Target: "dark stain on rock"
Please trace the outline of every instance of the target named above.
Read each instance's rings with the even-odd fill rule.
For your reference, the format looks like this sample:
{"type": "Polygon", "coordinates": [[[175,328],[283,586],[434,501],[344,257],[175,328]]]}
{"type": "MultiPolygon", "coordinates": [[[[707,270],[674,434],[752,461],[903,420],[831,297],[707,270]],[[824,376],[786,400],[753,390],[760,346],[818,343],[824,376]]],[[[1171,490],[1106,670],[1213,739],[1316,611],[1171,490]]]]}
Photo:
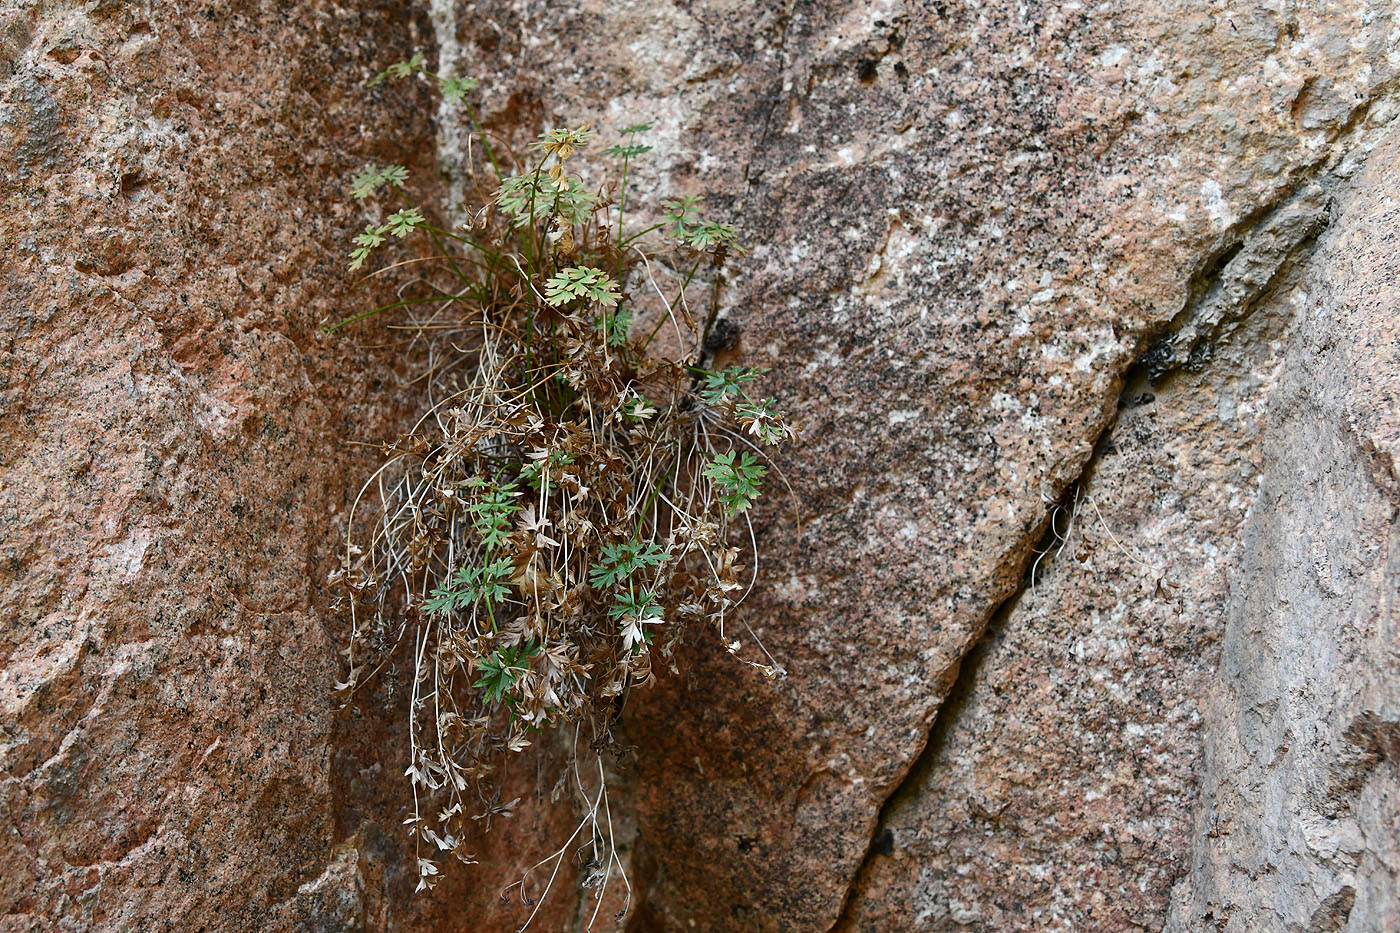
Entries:
{"type": "Polygon", "coordinates": [[[704,345],[704,351],[707,356],[711,356],[722,351],[731,349],[737,345],[740,335],[740,328],[733,320],[726,318],[719,318],[715,322],[711,331],[707,336],[704,345]]]}
{"type": "Polygon", "coordinates": [[[63,139],[60,127],[60,111],[57,102],[44,86],[32,76],[25,75],[14,83],[13,99],[19,106],[0,114],[0,126],[18,124],[17,141],[13,156],[18,176],[23,180],[40,168],[56,165],[63,147],[63,139]]]}
{"type": "Polygon", "coordinates": [[[1355,889],[1350,886],[1345,886],[1324,899],[1311,916],[1307,933],[1335,933],[1344,929],[1348,923],[1355,899],[1355,889]]]}

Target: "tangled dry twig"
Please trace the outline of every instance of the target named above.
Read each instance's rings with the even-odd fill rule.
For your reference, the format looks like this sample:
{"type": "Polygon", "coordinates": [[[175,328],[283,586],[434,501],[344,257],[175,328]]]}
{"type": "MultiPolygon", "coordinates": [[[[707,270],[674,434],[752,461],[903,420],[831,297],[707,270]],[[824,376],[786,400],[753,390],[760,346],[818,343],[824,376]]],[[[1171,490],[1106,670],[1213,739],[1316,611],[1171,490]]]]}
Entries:
{"type": "MultiPolygon", "coordinates": [[[[414,279],[421,293],[385,308],[432,309],[411,323],[434,346],[422,418],[386,450],[386,460],[357,497],[338,580],[352,624],[346,679],[335,686],[345,703],[402,651],[411,651],[413,673],[407,729],[414,808],[406,824],[417,841],[420,890],[436,884],[444,854],[468,862],[466,822],[509,811],[496,780],[504,757],[528,747],[540,730],[567,724],[572,734],[571,773],[584,816],[574,833],[552,857],[551,884],[567,851],[589,850],[600,898],[617,861],[602,760],[623,695],[649,682],[694,625],[714,626],[728,651],[771,678],[784,673],[754,638],[764,660],[752,659],[731,630],[734,608],[752,586],[758,563],[748,513],[771,463],[764,450],[796,434],[773,402],[749,394],[761,370],[704,368],[706,329],[691,316],[685,293],[706,260],[716,279],[740,248],[734,227],[701,219],[694,197],[668,202],[663,221],[630,236],[623,229],[628,173],[647,125],[624,129],[624,142],[606,151],[621,163],[621,184],[590,191],[567,164],[594,136],[587,126],[541,134],[529,160],[506,154],[480,131],[472,178],[496,180],[468,229],[445,230],[403,194],[404,169],[370,166],[354,181],[357,198],[386,192],[406,205],[357,237],[351,268],[361,267],[390,237],[423,236],[433,251],[432,271],[414,279]],[[663,240],[677,285],[669,296],[652,269],[658,253],[644,244],[652,233],[663,240]],[[679,339],[668,357],[656,352],[653,337],[669,321],[679,339]],[[579,761],[596,758],[597,788],[584,781],[579,761]]],[[[393,66],[385,77],[432,76],[419,59],[393,66]]],[[[446,90],[464,99],[461,81],[446,90]]]]}

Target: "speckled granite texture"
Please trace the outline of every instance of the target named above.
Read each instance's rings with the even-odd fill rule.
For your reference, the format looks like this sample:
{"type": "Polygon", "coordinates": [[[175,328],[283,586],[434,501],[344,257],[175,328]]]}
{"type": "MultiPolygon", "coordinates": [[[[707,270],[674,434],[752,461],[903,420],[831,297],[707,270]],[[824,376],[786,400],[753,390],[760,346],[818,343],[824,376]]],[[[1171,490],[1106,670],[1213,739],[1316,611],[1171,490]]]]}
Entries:
{"type": "Polygon", "coordinates": [[[431,126],[413,116],[422,102],[362,90],[369,69],[431,40],[431,27],[402,3],[0,3],[0,636],[0,930],[338,930],[450,923],[467,913],[500,928],[498,891],[554,836],[547,803],[522,825],[524,840],[497,839],[476,876],[461,875],[436,903],[407,897],[415,879],[402,873],[400,760],[382,734],[392,715],[356,720],[333,716],[330,699],[342,624],[324,611],[338,523],[373,457],[346,441],[380,441],[402,422],[399,365],[384,335],[363,342],[322,335],[318,328],[375,297],[344,274],[344,246],[358,219],[344,195],[344,178],[366,159],[405,159],[432,178],[431,126]]]}
{"type": "MultiPolygon", "coordinates": [[[[451,193],[459,138],[419,102],[357,89],[363,76],[417,46],[480,81],[483,115],[504,133],[587,119],[603,129],[652,118],[652,172],[637,179],[637,200],[704,191],[714,211],[738,216],[755,248],[722,292],[722,314],[739,329],[734,361],[771,368],[770,388],[807,422],[806,438],[782,462],[798,508],[773,495],[758,514],[763,579],[745,614],[792,676],[762,683],[702,639],[625,722],[638,755],[617,773],[635,899],[627,930],[1382,930],[1396,912],[1394,538],[1394,153],[1400,15],[1394,2],[855,3],[321,3],[0,3],[0,198],[0,280],[7,319],[0,379],[4,763],[3,922],[15,927],[174,928],[512,929],[524,916],[496,892],[569,818],[524,774],[530,812],[483,840],[483,864],[411,907],[400,907],[400,805],[381,748],[392,710],[334,719],[325,696],[337,631],[320,592],[344,502],[369,461],[340,441],[383,437],[402,421],[402,363],[382,330],[326,340],[314,328],[369,296],[339,272],[353,212],[340,207],[339,178],[364,158],[407,159],[451,193]]],[[[567,929],[592,906],[568,878],[540,929],[567,929]]]]}
{"type": "Polygon", "coordinates": [[[1170,931],[1219,930],[1381,931],[1400,929],[1400,469],[1400,140],[1399,133],[1372,154],[1363,172],[1335,199],[1336,220],[1308,265],[1296,325],[1269,414],[1261,491],[1246,529],[1219,667],[1206,709],[1204,780],[1187,874],[1174,891],[1170,931]]]}

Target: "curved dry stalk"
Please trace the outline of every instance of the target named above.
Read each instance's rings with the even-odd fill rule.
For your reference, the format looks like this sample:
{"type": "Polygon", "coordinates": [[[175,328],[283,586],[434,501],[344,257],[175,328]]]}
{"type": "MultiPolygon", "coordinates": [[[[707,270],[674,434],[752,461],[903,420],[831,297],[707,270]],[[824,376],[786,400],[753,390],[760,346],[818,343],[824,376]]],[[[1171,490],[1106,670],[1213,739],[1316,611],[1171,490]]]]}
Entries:
{"type": "MultiPolygon", "coordinates": [[[[545,133],[530,166],[510,152],[517,174],[501,180],[465,237],[430,226],[416,206],[390,216],[393,232],[418,224],[436,252],[388,268],[415,272],[399,295],[428,292],[432,310],[409,318],[409,347],[426,346],[426,366],[409,385],[423,396],[422,411],[357,493],[349,513],[341,580],[351,620],[348,679],[337,685],[347,702],[403,650],[413,651],[407,731],[412,808],[408,821],[423,888],[436,884],[438,853],[472,861],[461,847],[472,826],[516,805],[501,802],[502,765],[548,728],[573,727],[566,761],[582,816],[564,846],[523,873],[520,891],[547,865],[551,871],[526,927],[560,875],[566,853],[587,858],[598,899],[591,925],[617,869],[631,903],[631,885],[616,846],[602,750],[611,747],[621,701],[653,680],[655,657],[669,658],[691,622],[713,625],[731,654],[740,648],[725,632],[735,608],[754,590],[762,562],[748,508],[773,460],[738,429],[767,430],[767,444],[791,435],[775,412],[757,409],[743,388],[758,372],[736,369],[715,373],[647,355],[645,342],[629,333],[631,309],[657,295],[682,347],[698,360],[704,343],[687,305],[686,288],[706,255],[719,275],[734,231],[698,219],[690,202],[677,202],[673,234],[699,255],[675,295],[667,295],[640,244],[602,222],[609,205],[566,171],[566,162],[590,134],[583,129],[545,133]],[[590,789],[579,767],[584,734],[597,764],[597,789],[590,789]],[[362,523],[362,506],[377,498],[377,511],[362,523]],[[744,550],[753,555],[749,573],[739,560],[744,550]]],[[[769,663],[739,659],[773,677],[782,669],[752,628],[740,622],[769,663]]],[[[388,225],[363,233],[357,263],[392,229],[388,225]]],[[[402,171],[374,170],[380,180],[401,178],[402,171]]]]}

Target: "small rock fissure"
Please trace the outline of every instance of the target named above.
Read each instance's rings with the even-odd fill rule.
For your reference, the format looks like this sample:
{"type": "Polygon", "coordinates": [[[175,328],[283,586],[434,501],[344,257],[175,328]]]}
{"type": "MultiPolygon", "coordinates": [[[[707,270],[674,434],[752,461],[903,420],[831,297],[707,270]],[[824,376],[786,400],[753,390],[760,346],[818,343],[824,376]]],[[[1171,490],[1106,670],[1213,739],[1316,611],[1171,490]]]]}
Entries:
{"type": "MultiPolygon", "coordinates": [[[[765,115],[758,141],[752,149],[743,169],[742,178],[750,189],[762,179],[751,179],[750,174],[754,164],[761,156],[767,146],[774,114],[787,100],[781,90],[784,77],[787,73],[789,65],[787,46],[787,38],[794,13],[794,3],[790,0],[784,6],[778,30],[777,49],[779,56],[779,70],[776,80],[779,90],[772,95],[773,102],[765,115]]],[[[747,200],[747,193],[740,203],[741,207],[747,200]]]]}
{"type": "MultiPolygon", "coordinates": [[[[892,855],[895,843],[889,820],[910,799],[940,758],[946,745],[947,735],[971,692],[988,649],[990,638],[1000,631],[1028,589],[1033,589],[1037,574],[1045,573],[1044,556],[1051,554],[1060,539],[1059,519],[1072,513],[1074,505],[1110,445],[1118,411],[1132,406],[1145,384],[1159,384],[1162,379],[1188,365],[1205,369],[1214,353],[1188,359],[1160,358],[1161,349],[1197,323],[1200,306],[1213,298],[1234,261],[1249,250],[1252,235],[1267,228],[1277,215],[1307,195],[1323,198],[1314,221],[1280,251],[1265,280],[1247,296],[1229,323],[1238,325],[1261,303],[1288,269],[1306,260],[1330,218],[1324,195],[1306,177],[1299,186],[1271,204],[1257,209],[1238,225],[1224,245],[1201,265],[1189,282],[1189,301],[1164,330],[1156,335],[1120,374],[1117,404],[1107,418],[1079,474],[1064,487],[1058,499],[1033,531],[1038,543],[1025,554],[1018,586],[989,613],[986,622],[958,663],[957,677],[930,724],[924,746],[881,805],[867,848],[846,891],[831,933],[851,930],[851,910],[877,855],[892,855]]],[[[1212,334],[1210,339],[1229,340],[1230,333],[1212,334]]]]}
{"type": "MultiPolygon", "coordinates": [[[[1217,247],[1209,253],[1188,280],[1187,297],[1181,310],[1160,329],[1147,331],[1141,337],[1138,354],[1129,374],[1147,374],[1154,384],[1173,370],[1187,366],[1199,370],[1209,361],[1201,359],[1198,350],[1220,336],[1222,328],[1239,324],[1288,266],[1307,253],[1330,221],[1330,193],[1339,180],[1336,167],[1343,157],[1334,150],[1297,169],[1287,186],[1240,218],[1216,239],[1217,247]],[[1249,270],[1243,270],[1234,284],[1247,290],[1243,300],[1232,302],[1219,294],[1233,264],[1241,258],[1272,267],[1266,281],[1250,281],[1249,270]],[[1227,305],[1220,321],[1201,320],[1203,310],[1214,304],[1227,305]],[[1270,237],[1278,238],[1282,245],[1255,244],[1270,237]],[[1187,357],[1177,356],[1185,334],[1187,357]],[[1212,325],[1203,334],[1201,325],[1212,325]]],[[[1353,135],[1345,153],[1366,149],[1362,138],[1383,133],[1396,118],[1368,128],[1363,125],[1377,102],[1393,98],[1400,87],[1400,79],[1393,79],[1374,88],[1372,95],[1357,105],[1330,137],[1334,141],[1353,135]]]]}
{"type": "MultiPolygon", "coordinates": [[[[1282,249],[1254,251],[1250,249],[1256,233],[1269,230],[1271,223],[1296,203],[1304,199],[1323,200],[1321,189],[1311,184],[1311,178],[1303,178],[1295,189],[1271,203],[1253,211],[1233,228],[1216,251],[1206,259],[1188,281],[1186,301],[1180,311],[1161,329],[1144,335],[1139,346],[1145,346],[1125,373],[1125,383],[1131,383],[1135,374],[1145,374],[1153,384],[1159,384],[1168,373],[1188,365],[1198,368],[1203,364],[1198,352],[1201,346],[1220,336],[1223,326],[1237,324],[1247,316],[1290,259],[1307,249],[1327,222],[1326,206],[1319,204],[1311,217],[1282,249]],[[1272,271],[1264,282],[1241,282],[1249,292],[1235,301],[1224,295],[1233,269],[1239,264],[1271,259],[1272,271]],[[1218,321],[1206,319],[1210,310],[1218,305],[1222,306],[1217,313],[1218,321]],[[1270,255],[1256,256],[1254,252],[1263,252],[1270,255]]],[[[1238,277],[1243,280],[1248,273],[1239,273],[1238,277]]]]}
{"type": "Polygon", "coordinates": [[[958,671],[953,684],[931,721],[924,745],[882,804],[868,845],[844,897],[837,919],[830,929],[834,933],[852,930],[850,911],[877,855],[893,855],[895,841],[889,821],[915,793],[942,755],[950,729],[970,695],[987,652],[990,638],[999,632],[1026,592],[1033,588],[1036,575],[1044,572],[1044,562],[1039,558],[1053,551],[1063,530],[1059,525],[1060,517],[1070,515],[1076,498],[1087,483],[1109,440],[1116,416],[1110,416],[1080,474],[1066,486],[1061,496],[1036,528],[1037,544],[1024,555],[1020,579],[1015,589],[990,612],[984,625],[958,663],[958,671]]]}

